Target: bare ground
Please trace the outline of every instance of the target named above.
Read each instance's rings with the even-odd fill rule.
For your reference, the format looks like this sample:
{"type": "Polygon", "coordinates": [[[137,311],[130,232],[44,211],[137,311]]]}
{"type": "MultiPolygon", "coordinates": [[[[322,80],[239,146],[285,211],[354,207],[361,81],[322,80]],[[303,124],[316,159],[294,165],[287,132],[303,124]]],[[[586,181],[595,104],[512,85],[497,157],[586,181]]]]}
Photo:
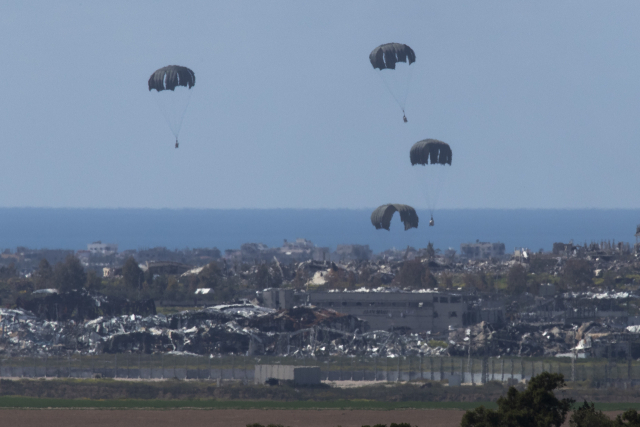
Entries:
{"type": "MultiPolygon", "coordinates": [[[[336,410],[174,410],[168,411],[146,410],[94,410],[46,409],[44,410],[0,410],[0,425],[24,427],[82,427],[91,426],[100,427],[104,426],[167,427],[183,426],[196,427],[244,427],[248,424],[257,422],[263,425],[271,423],[294,427],[360,427],[364,425],[386,424],[406,422],[419,427],[459,427],[464,411],[458,410],[406,410],[384,411],[336,410]]],[[[611,418],[620,412],[606,412],[611,418]]]]}

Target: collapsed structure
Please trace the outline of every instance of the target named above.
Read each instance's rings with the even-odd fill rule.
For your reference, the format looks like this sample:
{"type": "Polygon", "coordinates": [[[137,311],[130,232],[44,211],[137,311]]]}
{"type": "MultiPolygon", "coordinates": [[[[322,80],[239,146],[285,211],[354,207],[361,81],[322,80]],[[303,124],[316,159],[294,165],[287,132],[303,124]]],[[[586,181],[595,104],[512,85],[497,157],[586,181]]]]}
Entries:
{"type": "Polygon", "coordinates": [[[232,304],[195,311],[187,311],[168,316],[162,315],[139,316],[134,314],[118,316],[101,316],[85,322],[45,320],[24,309],[11,310],[0,309],[2,331],[0,337],[0,352],[9,355],[35,355],[77,352],[94,354],[130,352],[149,353],[178,352],[213,355],[234,354],[259,354],[278,355],[297,354],[301,352],[313,353],[320,344],[337,347],[352,340],[368,328],[365,322],[354,317],[329,310],[301,307],[278,311],[248,304],[232,304]]]}

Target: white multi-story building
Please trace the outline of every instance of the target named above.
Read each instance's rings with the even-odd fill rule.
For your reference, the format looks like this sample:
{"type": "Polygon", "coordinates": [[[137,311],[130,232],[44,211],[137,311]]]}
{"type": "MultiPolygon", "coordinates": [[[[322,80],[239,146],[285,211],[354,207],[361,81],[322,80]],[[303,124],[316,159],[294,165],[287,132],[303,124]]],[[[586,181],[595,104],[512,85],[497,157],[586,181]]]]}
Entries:
{"type": "Polygon", "coordinates": [[[102,243],[101,241],[97,241],[87,245],[87,250],[93,255],[109,255],[116,254],[118,250],[118,245],[109,243],[102,243]]]}
{"type": "Polygon", "coordinates": [[[476,243],[465,243],[460,245],[460,256],[472,259],[479,259],[500,258],[505,255],[505,243],[493,243],[476,241],[476,243]]]}

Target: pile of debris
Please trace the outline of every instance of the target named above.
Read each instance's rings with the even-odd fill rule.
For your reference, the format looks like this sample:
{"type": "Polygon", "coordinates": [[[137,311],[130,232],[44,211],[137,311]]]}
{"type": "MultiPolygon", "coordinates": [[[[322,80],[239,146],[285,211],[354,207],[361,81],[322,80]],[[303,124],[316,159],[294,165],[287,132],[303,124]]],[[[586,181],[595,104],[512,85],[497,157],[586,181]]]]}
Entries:
{"type": "Polygon", "coordinates": [[[455,356],[470,356],[485,357],[508,356],[558,357],[593,357],[636,358],[640,357],[640,327],[632,327],[624,328],[613,323],[604,323],[589,321],[581,324],[580,326],[562,323],[513,323],[499,329],[485,322],[470,327],[453,330],[449,334],[449,354],[455,356]]]}
{"type": "Polygon", "coordinates": [[[13,310],[0,310],[2,330],[0,338],[0,351],[6,354],[21,355],[56,354],[73,351],[92,353],[142,352],[146,353],[167,352],[187,352],[199,354],[269,354],[274,355],[289,354],[314,342],[319,342],[316,337],[320,334],[329,341],[367,329],[366,323],[352,316],[340,314],[334,311],[308,307],[299,307],[278,311],[248,304],[234,304],[214,307],[196,311],[187,311],[168,316],[160,315],[141,316],[137,315],[101,316],[87,322],[65,321],[51,321],[39,318],[32,313],[23,309],[13,310]]]}
{"type": "Polygon", "coordinates": [[[351,336],[345,336],[332,340],[328,344],[318,345],[305,355],[323,356],[340,355],[345,355],[375,357],[391,357],[429,355],[447,355],[447,349],[443,347],[429,347],[427,335],[414,333],[408,334],[399,334],[394,332],[382,331],[373,331],[362,334],[355,334],[351,336]]]}
{"type": "Polygon", "coordinates": [[[362,332],[368,329],[367,323],[355,317],[316,307],[298,307],[278,311],[248,304],[233,304],[213,307],[196,311],[186,311],[172,315],[152,315],[144,317],[139,315],[103,316],[82,323],[71,320],[60,322],[39,319],[32,313],[23,309],[13,310],[0,310],[2,333],[0,337],[0,352],[9,355],[56,355],[77,352],[88,354],[113,353],[152,353],[185,352],[204,355],[225,355],[238,354],[261,355],[322,356],[348,355],[393,357],[411,355],[446,355],[446,348],[428,346],[428,334],[403,334],[384,331],[362,332]]]}

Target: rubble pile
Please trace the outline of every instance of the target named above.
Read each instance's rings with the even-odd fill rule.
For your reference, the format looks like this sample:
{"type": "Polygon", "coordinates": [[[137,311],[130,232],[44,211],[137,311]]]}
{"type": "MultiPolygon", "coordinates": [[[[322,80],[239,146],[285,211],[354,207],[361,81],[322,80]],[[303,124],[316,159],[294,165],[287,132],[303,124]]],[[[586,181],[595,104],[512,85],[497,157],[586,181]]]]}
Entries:
{"type": "Polygon", "coordinates": [[[485,322],[469,327],[450,331],[448,353],[453,356],[495,357],[499,356],[566,357],[595,357],[636,358],[640,357],[640,327],[632,326],[625,328],[614,324],[591,321],[583,323],[579,326],[562,323],[512,323],[498,329],[485,322]]]}
{"type": "Polygon", "coordinates": [[[141,352],[146,353],[177,352],[188,352],[198,354],[269,354],[274,355],[289,354],[301,348],[306,348],[312,343],[335,340],[367,328],[366,323],[352,316],[341,314],[334,311],[307,307],[295,307],[291,309],[278,311],[248,304],[236,304],[213,307],[196,311],[187,311],[168,316],[160,315],[141,316],[137,315],[101,316],[86,322],[78,322],[71,320],[55,322],[39,318],[27,310],[0,310],[2,333],[0,340],[0,352],[13,355],[33,355],[58,354],[67,352],[100,353],[141,352]]]}
{"type": "Polygon", "coordinates": [[[316,346],[315,350],[307,355],[323,356],[340,355],[346,355],[376,357],[392,357],[426,355],[447,355],[447,349],[443,347],[429,347],[426,334],[400,334],[392,332],[382,331],[374,331],[363,334],[350,336],[345,336],[332,340],[327,344],[316,346]]]}
{"type": "Polygon", "coordinates": [[[168,316],[162,315],[140,316],[136,315],[104,316],[82,323],[71,320],[60,322],[38,319],[34,314],[23,309],[13,310],[2,309],[2,336],[0,340],[0,352],[12,356],[60,355],[75,352],[89,354],[112,353],[181,353],[227,355],[231,354],[313,356],[351,355],[393,357],[408,355],[446,355],[446,348],[429,348],[427,334],[400,334],[395,332],[377,331],[361,333],[367,329],[367,323],[352,316],[313,307],[298,307],[278,311],[246,304],[214,306],[203,310],[183,312],[168,316]]]}

